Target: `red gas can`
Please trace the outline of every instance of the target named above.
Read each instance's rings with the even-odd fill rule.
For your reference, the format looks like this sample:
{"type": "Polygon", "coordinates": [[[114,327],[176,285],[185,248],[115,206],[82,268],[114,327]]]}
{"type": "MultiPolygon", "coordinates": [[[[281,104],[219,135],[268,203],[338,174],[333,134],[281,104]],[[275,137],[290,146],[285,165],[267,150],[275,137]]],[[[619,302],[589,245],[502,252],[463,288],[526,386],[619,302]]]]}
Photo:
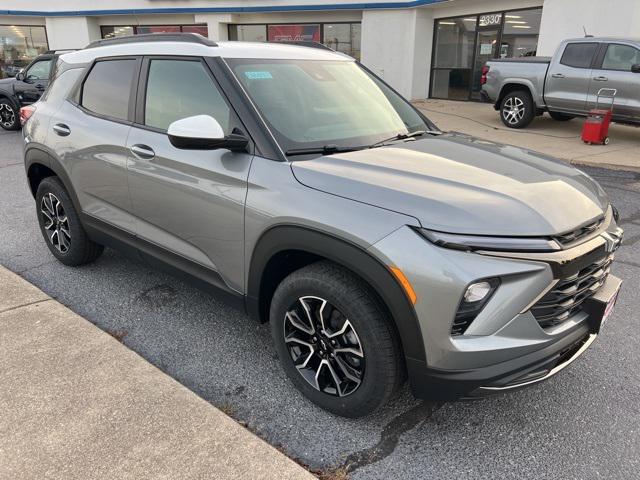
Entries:
{"type": "Polygon", "coordinates": [[[582,133],[582,141],[589,144],[596,144],[607,145],[609,142],[608,132],[611,121],[614,101],[617,91],[614,89],[605,89],[598,91],[595,108],[590,111],[584,123],[582,133]],[[599,101],[601,97],[607,97],[611,99],[611,104],[609,110],[599,109],[599,101]]]}
{"type": "Polygon", "coordinates": [[[592,109],[589,113],[584,123],[582,133],[582,141],[589,144],[600,144],[607,145],[609,141],[608,133],[612,114],[611,110],[592,109]]]}

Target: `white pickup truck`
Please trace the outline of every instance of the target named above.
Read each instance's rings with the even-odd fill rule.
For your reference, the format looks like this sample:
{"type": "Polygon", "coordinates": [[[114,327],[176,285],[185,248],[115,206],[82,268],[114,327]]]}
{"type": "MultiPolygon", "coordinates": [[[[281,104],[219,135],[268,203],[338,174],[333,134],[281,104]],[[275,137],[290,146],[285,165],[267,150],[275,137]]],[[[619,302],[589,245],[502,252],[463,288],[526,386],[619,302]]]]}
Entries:
{"type": "Polygon", "coordinates": [[[600,106],[608,108],[613,98],[613,121],[629,123],[640,123],[640,39],[604,38],[587,37],[567,40],[561,43],[553,57],[532,57],[513,59],[495,59],[486,63],[481,80],[483,98],[493,103],[504,124],[511,128],[525,128],[536,115],[541,115],[546,111],[557,121],[566,121],[578,116],[585,116],[596,104],[597,98],[600,97],[600,106]]]}

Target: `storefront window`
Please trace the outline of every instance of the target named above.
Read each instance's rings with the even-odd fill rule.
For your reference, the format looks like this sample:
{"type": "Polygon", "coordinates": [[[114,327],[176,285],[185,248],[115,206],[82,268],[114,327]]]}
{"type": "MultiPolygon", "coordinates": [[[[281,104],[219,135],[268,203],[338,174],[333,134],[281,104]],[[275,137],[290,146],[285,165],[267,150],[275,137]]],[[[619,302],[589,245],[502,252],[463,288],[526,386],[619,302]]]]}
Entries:
{"type": "Polygon", "coordinates": [[[261,25],[229,25],[228,29],[229,33],[229,39],[233,41],[265,42],[267,39],[267,26],[263,24],[261,25]]]}
{"type": "Polygon", "coordinates": [[[277,42],[320,42],[333,49],[351,56],[359,61],[361,52],[361,23],[327,23],[325,24],[260,24],[242,25],[232,24],[228,26],[229,39],[235,41],[247,41],[262,42],[266,41],[277,42]]]}
{"type": "Polygon", "coordinates": [[[532,56],[536,54],[542,9],[537,9],[484,13],[452,18],[438,19],[435,23],[436,35],[434,45],[431,78],[431,96],[437,98],[464,100],[480,98],[481,85],[480,81],[482,68],[489,59],[500,58],[532,56]]]}
{"type": "Polygon", "coordinates": [[[0,78],[13,77],[39,55],[45,52],[48,48],[45,27],[41,26],[0,26],[0,78]]]}
{"type": "Polygon", "coordinates": [[[359,60],[360,59],[361,23],[338,23],[336,24],[324,24],[324,35],[323,44],[335,50],[351,56],[359,60]]]}
{"type": "Polygon", "coordinates": [[[117,37],[133,35],[134,33],[134,26],[120,26],[106,27],[102,26],[101,29],[102,34],[102,38],[107,39],[117,37]]]}
{"type": "Polygon", "coordinates": [[[532,9],[534,10],[519,11],[507,13],[505,17],[501,40],[500,58],[505,58],[535,56],[537,48],[542,13],[542,9],[532,9]]]}
{"type": "Polygon", "coordinates": [[[434,70],[432,74],[432,96],[438,98],[467,99],[472,78],[472,65],[473,65],[476,25],[477,18],[473,16],[461,18],[438,20],[436,26],[436,42],[434,46],[434,70]]]}
{"type": "Polygon", "coordinates": [[[271,42],[320,42],[320,24],[282,24],[280,25],[268,25],[267,30],[267,39],[271,42]]]}
{"type": "Polygon", "coordinates": [[[107,39],[111,38],[141,34],[160,33],[177,33],[182,32],[193,33],[197,33],[206,37],[208,36],[208,29],[206,25],[148,25],[144,26],[102,26],[101,28],[102,38],[107,39]]]}
{"type": "Polygon", "coordinates": [[[181,33],[181,27],[174,25],[156,25],[152,26],[137,26],[135,34],[141,34],[162,33],[181,33]]]}

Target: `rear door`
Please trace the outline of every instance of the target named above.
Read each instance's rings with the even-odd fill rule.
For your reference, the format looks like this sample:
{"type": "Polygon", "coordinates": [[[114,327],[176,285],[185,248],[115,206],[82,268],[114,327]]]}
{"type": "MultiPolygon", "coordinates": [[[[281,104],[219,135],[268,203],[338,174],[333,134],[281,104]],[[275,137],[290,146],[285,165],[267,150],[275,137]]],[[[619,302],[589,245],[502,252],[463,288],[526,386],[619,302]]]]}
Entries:
{"type": "Polygon", "coordinates": [[[22,80],[17,80],[14,88],[17,97],[21,105],[27,105],[36,102],[40,97],[48,85],[51,69],[54,63],[53,57],[43,57],[38,59],[29,65],[22,75],[22,80]]]}
{"type": "MultiPolygon", "coordinates": [[[[627,120],[640,118],[640,73],[632,73],[631,67],[640,63],[640,49],[630,44],[616,43],[602,45],[602,51],[592,72],[592,79],[587,100],[588,108],[595,108],[598,93],[606,97],[615,93],[613,105],[613,111],[616,118],[627,120]]],[[[608,109],[611,99],[600,97],[600,107],[608,109]]]]}
{"type": "Polygon", "coordinates": [[[133,87],[136,83],[141,59],[133,57],[115,57],[97,60],[82,79],[74,102],[65,101],[49,123],[48,142],[70,177],[84,213],[108,226],[116,227],[129,233],[134,234],[134,222],[131,212],[131,204],[128,190],[126,165],[128,154],[125,143],[132,124],[134,94],[133,87]]]}
{"type": "Polygon", "coordinates": [[[169,262],[223,288],[228,286],[233,290],[243,291],[244,225],[244,206],[247,189],[247,181],[252,155],[244,152],[233,152],[227,149],[201,150],[178,149],[171,144],[167,135],[167,127],[176,120],[202,114],[213,116],[228,135],[236,128],[246,132],[211,71],[203,59],[191,57],[146,57],[143,62],[138,90],[136,119],[126,144],[129,151],[129,183],[136,220],[136,235],[150,247],[142,252],[169,262]]]}
{"type": "Polygon", "coordinates": [[[600,44],[596,42],[573,42],[567,43],[562,53],[554,57],[547,73],[544,92],[545,103],[550,110],[560,112],[583,113],[586,109],[587,95],[590,87],[592,66],[600,44]]]}

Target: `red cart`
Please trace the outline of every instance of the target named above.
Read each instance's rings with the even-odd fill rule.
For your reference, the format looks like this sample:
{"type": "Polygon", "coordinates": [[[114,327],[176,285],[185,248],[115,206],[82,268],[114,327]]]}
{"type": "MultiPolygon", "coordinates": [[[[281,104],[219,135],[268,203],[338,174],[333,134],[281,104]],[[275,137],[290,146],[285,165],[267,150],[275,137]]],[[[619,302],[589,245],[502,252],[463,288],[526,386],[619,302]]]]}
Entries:
{"type": "Polygon", "coordinates": [[[590,111],[584,123],[581,137],[583,141],[588,144],[596,144],[607,145],[609,141],[608,133],[612,115],[614,102],[617,89],[600,89],[597,94],[595,108],[590,111]],[[611,99],[610,109],[599,109],[599,101],[601,97],[611,99]]]}

